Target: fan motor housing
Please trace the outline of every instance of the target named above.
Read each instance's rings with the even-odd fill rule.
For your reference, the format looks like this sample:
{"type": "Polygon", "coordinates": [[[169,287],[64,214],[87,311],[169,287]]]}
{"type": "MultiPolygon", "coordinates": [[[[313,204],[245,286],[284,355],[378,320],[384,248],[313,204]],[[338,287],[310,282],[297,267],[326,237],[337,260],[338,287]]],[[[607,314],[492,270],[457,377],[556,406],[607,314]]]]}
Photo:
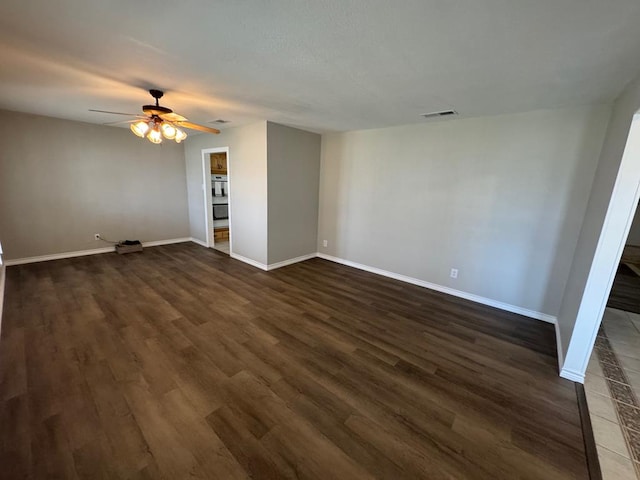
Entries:
{"type": "Polygon", "coordinates": [[[163,97],[164,93],[163,91],[155,89],[150,89],[149,92],[150,94],[156,101],[155,105],[143,105],[143,112],[149,115],[157,115],[168,114],[173,112],[172,110],[166,107],[159,105],[159,99],[163,97]]]}

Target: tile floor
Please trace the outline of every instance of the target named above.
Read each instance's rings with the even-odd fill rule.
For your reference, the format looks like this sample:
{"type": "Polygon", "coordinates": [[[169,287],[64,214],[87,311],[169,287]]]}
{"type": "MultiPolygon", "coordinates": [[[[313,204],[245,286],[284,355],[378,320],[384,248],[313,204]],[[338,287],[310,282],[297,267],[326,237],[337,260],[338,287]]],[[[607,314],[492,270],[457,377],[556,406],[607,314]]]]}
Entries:
{"type": "Polygon", "coordinates": [[[229,241],[227,240],[225,241],[216,241],[213,248],[226,254],[229,255],[230,253],[229,241]]]}
{"type": "Polygon", "coordinates": [[[640,400],[640,331],[640,315],[607,307],[596,342],[596,346],[590,360],[585,379],[585,390],[602,472],[604,480],[612,479],[623,480],[640,478],[640,400]]]}

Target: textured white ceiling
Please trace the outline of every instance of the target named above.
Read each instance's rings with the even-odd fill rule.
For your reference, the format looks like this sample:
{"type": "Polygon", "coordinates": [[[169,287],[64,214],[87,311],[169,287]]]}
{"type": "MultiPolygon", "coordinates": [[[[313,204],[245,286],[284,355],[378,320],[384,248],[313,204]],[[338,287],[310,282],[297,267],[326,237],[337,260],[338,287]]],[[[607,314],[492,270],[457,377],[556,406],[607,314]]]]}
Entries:
{"type": "Polygon", "coordinates": [[[640,1],[636,0],[288,0],[100,0],[1,0],[0,5],[0,108],[97,123],[113,121],[120,118],[88,112],[88,108],[136,112],[152,98],[144,91],[153,86],[167,91],[162,103],[200,124],[219,118],[231,120],[233,126],[262,118],[318,131],[358,129],[421,122],[420,113],[452,107],[464,116],[488,115],[613,100],[640,71],[640,1]]]}

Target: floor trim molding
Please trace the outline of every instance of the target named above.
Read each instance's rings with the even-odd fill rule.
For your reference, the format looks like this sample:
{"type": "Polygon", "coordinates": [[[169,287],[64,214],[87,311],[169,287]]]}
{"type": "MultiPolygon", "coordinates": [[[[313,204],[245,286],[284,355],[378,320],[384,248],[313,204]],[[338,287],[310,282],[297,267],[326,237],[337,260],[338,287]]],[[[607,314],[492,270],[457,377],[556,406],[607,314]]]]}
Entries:
{"type": "Polygon", "coordinates": [[[373,267],[318,252],[318,257],[341,264],[384,276],[454,296],[465,299],[496,308],[525,316],[553,324],[557,324],[557,318],[554,316],[509,304],[466,292],[443,286],[422,280],[373,267]]]}
{"type": "Polygon", "coordinates": [[[558,367],[560,374],[561,374],[564,363],[563,347],[562,345],[560,329],[559,322],[554,322],[555,328],[556,343],[557,351],[558,367]]]}
{"type": "Polygon", "coordinates": [[[191,237],[184,237],[180,238],[171,239],[163,240],[146,242],[142,242],[143,247],[149,247],[166,245],[180,243],[189,242],[191,241],[191,237]]]}
{"type": "Polygon", "coordinates": [[[260,269],[266,271],[268,270],[268,266],[266,265],[251,259],[247,257],[245,257],[236,253],[231,253],[230,256],[231,258],[235,259],[260,269]]]}
{"type": "Polygon", "coordinates": [[[267,265],[267,270],[270,271],[296,263],[308,260],[317,257],[319,253],[315,252],[313,253],[304,255],[286,260],[279,262],[267,265]]]}
{"type": "Polygon", "coordinates": [[[271,264],[264,264],[243,256],[235,253],[231,253],[230,257],[248,264],[265,271],[270,271],[290,265],[296,263],[308,260],[316,257],[319,255],[315,252],[313,253],[293,258],[279,262],[271,264]]]}
{"type": "Polygon", "coordinates": [[[7,266],[11,266],[32,263],[71,258],[83,256],[101,254],[115,251],[112,245],[111,247],[105,247],[94,249],[53,254],[29,257],[5,261],[7,266]]]}
{"type": "MultiPolygon", "coordinates": [[[[95,249],[76,251],[22,258],[18,259],[6,260],[5,264],[9,266],[40,262],[63,259],[83,256],[100,254],[114,252],[114,246],[108,246],[95,249]]],[[[143,247],[149,247],[187,242],[192,240],[189,236],[183,238],[179,238],[145,242],[142,243],[143,247]]]]}
{"type": "Polygon", "coordinates": [[[190,241],[206,248],[208,248],[208,245],[203,241],[193,237],[190,237],[190,241]]]}
{"type": "Polygon", "coordinates": [[[560,377],[582,384],[584,384],[584,378],[585,378],[584,374],[582,374],[574,370],[567,368],[562,368],[560,372],[560,377]]]}

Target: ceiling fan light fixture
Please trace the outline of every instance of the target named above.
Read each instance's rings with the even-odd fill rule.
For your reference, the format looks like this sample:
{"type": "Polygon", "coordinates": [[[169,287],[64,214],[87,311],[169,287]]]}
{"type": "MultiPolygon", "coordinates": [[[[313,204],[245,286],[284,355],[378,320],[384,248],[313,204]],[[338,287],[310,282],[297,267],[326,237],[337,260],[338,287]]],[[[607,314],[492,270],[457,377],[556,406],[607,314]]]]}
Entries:
{"type": "Polygon", "coordinates": [[[178,128],[176,128],[176,130],[175,139],[176,143],[180,143],[185,139],[187,138],[187,134],[182,130],[178,128]]]}
{"type": "Polygon", "coordinates": [[[147,139],[151,142],[155,144],[160,144],[162,141],[162,135],[160,131],[157,127],[152,128],[147,135],[147,139]]]}
{"type": "Polygon", "coordinates": [[[144,138],[150,128],[147,122],[143,121],[139,121],[132,124],[131,124],[130,128],[133,133],[138,136],[142,138],[144,138]]]}
{"type": "MultiPolygon", "coordinates": [[[[159,99],[163,97],[163,91],[153,89],[148,91],[155,100],[155,105],[143,105],[142,108],[144,115],[140,115],[120,112],[114,112],[102,110],[89,110],[95,112],[122,115],[142,118],[142,120],[133,120],[126,122],[130,124],[130,129],[136,136],[147,139],[154,144],[161,144],[163,139],[172,140],[179,144],[187,138],[187,133],[177,126],[182,126],[187,128],[215,134],[219,134],[220,130],[206,126],[189,122],[187,118],[172,111],[172,109],[159,105],[159,99]]],[[[218,120],[217,123],[227,123],[223,120],[218,120]]]]}
{"type": "Polygon", "coordinates": [[[176,137],[177,131],[177,130],[174,126],[169,123],[165,122],[163,122],[161,126],[161,131],[165,139],[172,140],[176,137]]]}

